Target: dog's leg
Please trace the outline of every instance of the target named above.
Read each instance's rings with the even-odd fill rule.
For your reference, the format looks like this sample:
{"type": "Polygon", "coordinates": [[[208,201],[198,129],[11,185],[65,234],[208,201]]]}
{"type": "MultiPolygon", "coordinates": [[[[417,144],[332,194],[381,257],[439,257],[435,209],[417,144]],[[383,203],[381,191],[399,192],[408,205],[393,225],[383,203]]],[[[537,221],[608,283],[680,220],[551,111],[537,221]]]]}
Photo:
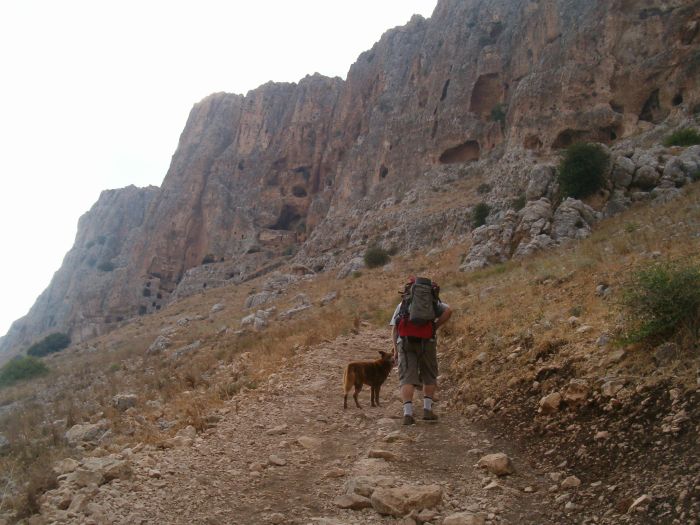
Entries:
{"type": "Polygon", "coordinates": [[[380,407],[379,396],[381,385],[377,385],[376,387],[375,394],[375,398],[376,406],[379,407],[380,407]]]}
{"type": "Polygon", "coordinates": [[[348,392],[345,392],[344,399],[344,409],[347,409],[347,402],[348,392]]]}
{"type": "Polygon", "coordinates": [[[357,386],[356,384],[355,389],[353,396],[353,397],[355,401],[357,408],[361,408],[361,407],[358,400],[358,396],[362,388],[362,385],[357,386]]]}

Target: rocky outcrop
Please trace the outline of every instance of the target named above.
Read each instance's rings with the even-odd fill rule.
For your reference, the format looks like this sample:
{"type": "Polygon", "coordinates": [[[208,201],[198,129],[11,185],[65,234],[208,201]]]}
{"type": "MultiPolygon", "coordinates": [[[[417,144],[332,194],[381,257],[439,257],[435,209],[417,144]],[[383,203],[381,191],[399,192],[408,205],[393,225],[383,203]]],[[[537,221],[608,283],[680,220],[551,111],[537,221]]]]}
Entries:
{"type": "MultiPolygon", "coordinates": [[[[511,184],[521,185],[531,199],[551,199],[552,186],[545,168],[528,183],[523,165],[580,139],[609,143],[649,129],[668,118],[676,120],[695,111],[698,102],[698,5],[676,0],[655,6],[644,0],[601,2],[505,0],[440,0],[430,20],[417,16],[404,26],[389,31],[351,66],[346,80],[312,75],[295,84],[268,83],[244,95],[212,94],[193,107],[161,189],[123,190],[118,195],[139,194],[121,225],[106,226],[101,217],[118,211],[90,211],[62,268],[27,317],[17,322],[0,344],[0,350],[14,349],[49,331],[68,331],[75,342],[103,332],[119,320],[155,311],[173,297],[181,297],[207,287],[239,282],[258,274],[261,267],[298,251],[297,259],[316,271],[343,265],[374,240],[403,250],[459,237],[469,231],[468,202],[419,207],[426,191],[439,193],[449,178],[473,176],[468,166],[501,159],[501,176],[494,175],[494,196],[508,193],[511,184]],[[104,261],[114,264],[113,272],[90,271],[80,265],[91,260],[94,251],[95,268],[104,261]],[[510,176],[506,159],[522,159],[510,176]],[[97,233],[96,244],[86,247],[97,233]]],[[[622,161],[615,173],[619,188],[635,183],[643,194],[653,182],[658,198],[672,198],[675,189],[655,183],[656,171],[636,170],[630,181],[630,162],[622,161]]],[[[574,204],[551,219],[566,229],[547,236],[576,235],[567,221],[588,211],[574,204]]],[[[546,242],[532,223],[522,252],[546,242]]],[[[96,206],[118,207],[123,198],[106,194],[96,206]]],[[[681,168],[676,165],[667,175],[671,182],[681,168]]]]}
{"type": "Polygon", "coordinates": [[[700,146],[692,146],[681,150],[655,146],[649,149],[627,147],[623,144],[610,152],[610,162],[606,180],[607,184],[602,193],[607,199],[600,212],[579,200],[567,198],[555,205],[557,193],[556,170],[548,165],[537,165],[531,170],[525,195],[528,200],[521,211],[506,210],[490,224],[479,227],[471,232],[472,245],[461,266],[464,271],[476,270],[492,264],[502,263],[514,257],[522,257],[573,240],[583,239],[590,235],[593,225],[604,217],[614,215],[628,209],[635,201],[650,200],[662,203],[678,196],[685,185],[697,181],[700,174],[700,146]]]}

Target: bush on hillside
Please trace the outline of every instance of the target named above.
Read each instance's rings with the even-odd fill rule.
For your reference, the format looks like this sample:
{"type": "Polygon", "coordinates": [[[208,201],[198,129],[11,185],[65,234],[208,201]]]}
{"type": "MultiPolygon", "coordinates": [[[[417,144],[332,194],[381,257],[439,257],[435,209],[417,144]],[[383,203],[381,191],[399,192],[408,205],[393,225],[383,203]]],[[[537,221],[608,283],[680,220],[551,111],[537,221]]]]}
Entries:
{"type": "Polygon", "coordinates": [[[487,183],[483,183],[478,186],[476,190],[479,195],[482,195],[490,193],[492,189],[491,185],[487,183]]]}
{"type": "Polygon", "coordinates": [[[474,228],[480,227],[486,223],[486,220],[489,215],[491,211],[491,207],[484,202],[480,202],[473,208],[472,213],[472,224],[474,228]]]}
{"type": "Polygon", "coordinates": [[[590,195],[602,188],[605,182],[605,174],[609,161],[609,155],[600,145],[588,143],[577,143],[567,148],[559,165],[558,180],[564,197],[582,198],[590,195]]]}
{"type": "Polygon", "coordinates": [[[386,265],[390,261],[390,257],[387,251],[377,246],[372,246],[367,248],[364,257],[364,261],[365,265],[369,268],[373,268],[380,267],[386,265]]]}
{"type": "Polygon", "coordinates": [[[114,270],[115,269],[115,265],[111,262],[107,261],[108,262],[103,262],[98,265],[98,269],[101,271],[106,272],[110,272],[114,270]]]}
{"type": "Polygon", "coordinates": [[[8,386],[20,381],[27,380],[47,373],[48,369],[44,363],[35,357],[27,356],[13,359],[0,368],[0,387],[8,386]]]}
{"type": "Polygon", "coordinates": [[[636,271],[623,289],[621,303],[626,319],[626,331],[624,342],[642,342],[657,343],[674,338],[679,339],[689,337],[693,342],[697,341],[700,328],[700,265],[665,262],[646,266],[636,271]]]}
{"type": "Polygon", "coordinates": [[[69,335],[62,333],[52,333],[39,342],[32,345],[27,351],[28,355],[36,357],[42,357],[46,355],[60,351],[69,346],[71,341],[69,335]]]}
{"type": "Polygon", "coordinates": [[[675,146],[688,146],[700,144],[700,133],[696,130],[692,128],[683,128],[674,132],[665,139],[663,143],[666,147],[675,146]]]}
{"type": "Polygon", "coordinates": [[[519,211],[524,208],[527,202],[526,194],[522,193],[520,195],[511,201],[511,205],[512,207],[515,211],[519,211]]]}
{"type": "Polygon", "coordinates": [[[502,103],[497,103],[491,110],[490,114],[491,120],[495,122],[500,122],[501,126],[505,125],[506,117],[506,106],[502,103]]]}

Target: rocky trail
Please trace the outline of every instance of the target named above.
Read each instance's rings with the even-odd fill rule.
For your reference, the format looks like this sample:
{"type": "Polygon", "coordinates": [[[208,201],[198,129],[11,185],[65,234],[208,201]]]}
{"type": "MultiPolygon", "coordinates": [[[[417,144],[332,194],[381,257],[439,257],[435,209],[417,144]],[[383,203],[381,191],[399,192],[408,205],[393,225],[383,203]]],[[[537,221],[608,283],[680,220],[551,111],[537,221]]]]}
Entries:
{"type": "Polygon", "coordinates": [[[369,389],[359,394],[363,409],[342,408],[342,376],[345,363],[358,359],[374,359],[378,350],[391,346],[387,332],[362,326],[361,332],[321,344],[296,355],[259,387],[236,396],[216,413],[217,424],[200,435],[180,431],[173,448],[162,450],[148,445],[125,450],[122,456],[130,466],[130,475],[116,475],[102,487],[86,484],[61,511],[43,517],[62,522],[99,523],[191,523],[214,524],[285,523],[293,524],[428,523],[463,524],[547,522],[541,513],[539,493],[546,489],[546,480],[529,469],[527,459],[460,416],[443,409],[444,400],[436,405],[441,421],[430,423],[420,420],[421,403],[417,402],[417,425],[405,427],[401,423],[401,406],[395,369],[381,391],[382,408],[369,408],[369,389]],[[506,452],[516,469],[511,475],[500,477],[475,465],[484,454],[506,452]]]}

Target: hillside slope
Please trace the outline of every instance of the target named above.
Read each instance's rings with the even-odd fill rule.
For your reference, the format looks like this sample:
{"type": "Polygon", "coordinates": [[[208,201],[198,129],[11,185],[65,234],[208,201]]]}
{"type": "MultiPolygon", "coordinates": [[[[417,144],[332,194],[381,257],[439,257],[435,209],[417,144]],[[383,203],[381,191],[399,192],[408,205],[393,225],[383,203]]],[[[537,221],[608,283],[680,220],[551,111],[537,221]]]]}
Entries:
{"type": "MultiPolygon", "coordinates": [[[[267,83],[243,96],[218,93],[194,105],[161,188],[152,194],[144,215],[136,211],[138,229],[124,250],[101,254],[111,273],[90,265],[96,241],[119,244],[120,230],[110,222],[96,221],[79,232],[75,245],[54,282],[26,317],[16,322],[0,343],[0,352],[17,352],[49,331],[69,332],[76,343],[115,328],[122,320],[157,311],[170,301],[199,288],[242,282],[283,262],[285,257],[301,249],[298,260],[315,270],[340,268],[372,242],[374,227],[361,220],[388,202],[398,205],[397,217],[413,212],[412,200],[403,197],[426,186],[447,166],[468,169],[506,159],[508,177],[493,169],[492,185],[502,200],[515,198],[525,188],[533,161],[547,161],[550,153],[581,139],[610,143],[648,130],[661,123],[677,123],[698,111],[698,31],[700,7],[696,1],[619,0],[611,2],[503,0],[440,0],[431,19],[415,17],[405,26],[390,30],[350,68],[346,81],[311,75],[294,84],[267,83]]],[[[400,228],[393,239],[379,239],[400,249],[411,243],[415,228],[400,228]]],[[[418,216],[419,232],[442,221],[445,215],[418,216]]],[[[458,220],[452,220],[455,236],[466,232],[458,220]]]]}
{"type": "Polygon", "coordinates": [[[175,524],[188,519],[250,523],[308,523],[317,518],[340,523],[383,522],[375,510],[345,511],[335,505],[345,483],[362,474],[391,476],[395,485],[439,484],[443,503],[434,506],[439,517],[465,510],[490,523],[694,523],[700,515],[700,464],[697,459],[700,414],[697,341],[674,347],[614,344],[625,325],[618,301],[631,274],[651,263],[668,260],[700,265],[696,248],[700,226],[700,187],[692,185],[672,203],[637,203],[630,210],[596,225],[591,238],[544,253],[467,274],[457,271],[464,248],[458,245],[428,257],[394,257],[391,265],[339,281],[327,274],[279,273],[183,298],[166,309],[44,360],[52,369],[49,376],[0,390],[0,427],[7,444],[0,455],[0,481],[8,488],[3,499],[4,518],[15,522],[37,511],[70,522],[149,520],[160,513],[175,524]],[[442,284],[442,296],[456,311],[441,335],[440,423],[407,429],[398,426],[395,376],[383,390],[384,409],[343,410],[340,386],[344,362],[369,357],[387,345],[387,324],[406,274],[429,274],[442,284]],[[516,473],[496,480],[473,466],[483,453],[504,451],[512,458],[516,473]],[[398,455],[382,460],[365,458],[375,448],[398,455]],[[273,291],[264,306],[253,300],[273,291]]]}

